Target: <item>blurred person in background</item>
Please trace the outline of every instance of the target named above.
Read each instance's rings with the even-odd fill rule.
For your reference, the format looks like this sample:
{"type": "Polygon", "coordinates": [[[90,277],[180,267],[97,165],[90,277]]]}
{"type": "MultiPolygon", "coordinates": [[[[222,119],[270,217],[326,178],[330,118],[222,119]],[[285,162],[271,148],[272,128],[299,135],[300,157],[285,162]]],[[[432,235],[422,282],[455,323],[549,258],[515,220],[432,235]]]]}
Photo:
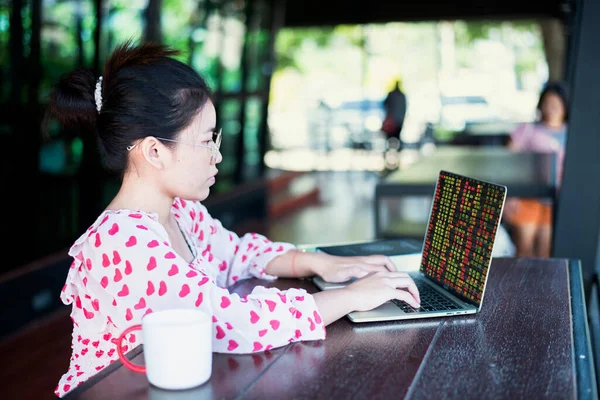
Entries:
{"type": "MultiPolygon", "coordinates": [[[[510,135],[509,148],[515,151],[550,153],[556,154],[555,178],[558,189],[562,179],[564,154],[568,117],[569,94],[567,85],[562,82],[549,82],[541,92],[537,107],[538,116],[535,122],[522,124],[515,129],[510,135]]],[[[509,199],[505,211],[506,220],[513,226],[513,234],[519,257],[550,257],[551,251],[552,227],[552,199],[509,199]]]]}
{"type": "Polygon", "coordinates": [[[401,142],[400,137],[406,114],[407,108],[407,101],[406,96],[401,89],[401,81],[397,80],[394,85],[394,89],[388,93],[383,103],[385,111],[385,117],[381,129],[386,135],[388,139],[395,138],[398,140],[398,147],[400,147],[402,142],[401,142]]]}

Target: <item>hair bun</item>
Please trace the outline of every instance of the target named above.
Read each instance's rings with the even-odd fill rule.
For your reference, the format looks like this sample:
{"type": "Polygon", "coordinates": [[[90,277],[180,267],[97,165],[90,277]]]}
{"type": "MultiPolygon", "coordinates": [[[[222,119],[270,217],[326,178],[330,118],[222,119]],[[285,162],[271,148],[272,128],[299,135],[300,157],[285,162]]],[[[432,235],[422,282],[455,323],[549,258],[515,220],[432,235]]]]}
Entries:
{"type": "Polygon", "coordinates": [[[47,112],[55,117],[63,126],[74,129],[78,131],[88,131],[95,132],[95,128],[98,114],[95,103],[94,96],[94,92],[96,81],[95,75],[91,69],[83,68],[78,68],[62,76],[50,96],[49,106],[47,112]]]}

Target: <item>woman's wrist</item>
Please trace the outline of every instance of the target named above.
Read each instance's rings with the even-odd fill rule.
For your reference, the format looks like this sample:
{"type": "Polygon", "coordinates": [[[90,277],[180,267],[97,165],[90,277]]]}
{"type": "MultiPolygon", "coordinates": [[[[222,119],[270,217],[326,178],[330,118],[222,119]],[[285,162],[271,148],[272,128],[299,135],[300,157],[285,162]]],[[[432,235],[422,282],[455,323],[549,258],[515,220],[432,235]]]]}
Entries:
{"type": "Polygon", "coordinates": [[[296,278],[300,277],[296,265],[296,261],[297,257],[301,254],[301,251],[293,251],[292,253],[291,266],[292,276],[296,278]]]}
{"type": "Polygon", "coordinates": [[[318,292],[313,295],[317,308],[323,320],[324,325],[328,325],[358,308],[356,304],[357,299],[352,292],[344,288],[318,292]]]}
{"type": "Polygon", "coordinates": [[[317,275],[322,271],[322,264],[323,266],[322,257],[326,254],[322,254],[310,252],[297,251],[292,257],[292,265],[291,267],[295,277],[299,277],[299,278],[312,276],[317,275]]]}
{"type": "Polygon", "coordinates": [[[322,276],[325,269],[329,266],[336,262],[336,260],[338,257],[323,253],[318,253],[304,253],[311,255],[307,262],[307,271],[311,276],[315,275],[322,276]]]}
{"type": "Polygon", "coordinates": [[[315,268],[318,269],[317,263],[313,257],[317,253],[309,253],[298,250],[291,250],[283,254],[274,258],[266,265],[265,270],[267,274],[279,277],[288,277],[299,278],[311,276],[315,274],[315,268]]]}
{"type": "Polygon", "coordinates": [[[265,269],[267,274],[282,277],[302,278],[317,275],[322,276],[326,269],[335,264],[350,259],[317,252],[305,252],[298,250],[291,250],[271,260],[267,265],[265,269]]]}

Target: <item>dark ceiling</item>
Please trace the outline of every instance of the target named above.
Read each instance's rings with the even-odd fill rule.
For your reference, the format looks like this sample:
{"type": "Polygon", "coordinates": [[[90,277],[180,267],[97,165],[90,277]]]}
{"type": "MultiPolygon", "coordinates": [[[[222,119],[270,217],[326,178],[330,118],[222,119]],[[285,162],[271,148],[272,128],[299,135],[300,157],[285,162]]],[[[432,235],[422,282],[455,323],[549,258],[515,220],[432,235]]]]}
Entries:
{"type": "Polygon", "coordinates": [[[328,25],[378,23],[400,21],[420,21],[470,19],[512,19],[546,17],[566,18],[572,0],[546,0],[537,2],[528,0],[425,0],[393,1],[371,0],[286,0],[284,26],[293,27],[324,26],[328,25]]]}

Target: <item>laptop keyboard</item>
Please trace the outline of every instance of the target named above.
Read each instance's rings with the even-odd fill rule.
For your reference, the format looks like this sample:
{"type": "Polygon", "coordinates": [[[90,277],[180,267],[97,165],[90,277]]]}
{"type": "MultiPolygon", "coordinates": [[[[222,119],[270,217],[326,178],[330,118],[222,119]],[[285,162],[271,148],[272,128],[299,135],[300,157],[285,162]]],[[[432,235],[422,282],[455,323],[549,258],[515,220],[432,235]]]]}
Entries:
{"type": "Polygon", "coordinates": [[[420,299],[421,301],[420,308],[415,309],[403,301],[394,299],[391,301],[405,312],[408,313],[453,310],[463,308],[451,300],[444,296],[430,285],[421,279],[416,279],[415,283],[419,291],[420,299]]]}

